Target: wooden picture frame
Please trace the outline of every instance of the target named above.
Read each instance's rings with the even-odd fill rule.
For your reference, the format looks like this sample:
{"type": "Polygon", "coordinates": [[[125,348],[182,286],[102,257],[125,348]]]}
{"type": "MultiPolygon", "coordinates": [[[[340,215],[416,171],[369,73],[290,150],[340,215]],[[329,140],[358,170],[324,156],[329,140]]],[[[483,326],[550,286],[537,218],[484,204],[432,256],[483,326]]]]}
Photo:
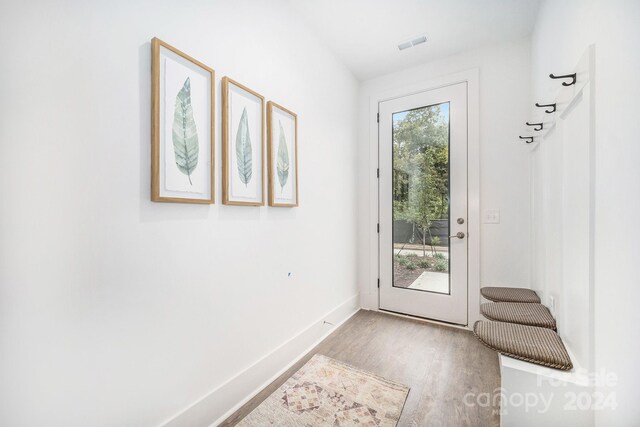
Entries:
{"type": "Polygon", "coordinates": [[[265,138],[264,97],[251,89],[225,76],[222,80],[222,184],[223,204],[228,205],[253,206],[263,206],[265,202],[264,175],[265,138]],[[245,144],[249,145],[249,150],[240,155],[242,148],[245,144]],[[240,141],[242,128],[247,136],[240,141]],[[243,156],[245,161],[239,160],[239,156],[243,156]]]}
{"type": "Polygon", "coordinates": [[[152,56],[152,80],[151,179],[151,201],[158,202],[213,204],[215,199],[215,71],[211,68],[157,38],[151,40],[152,56]],[[182,116],[181,132],[174,132],[179,125],[182,116]],[[185,147],[180,146],[181,141],[185,147]]]}
{"type": "Polygon", "coordinates": [[[299,207],[298,171],[298,150],[297,115],[291,111],[269,100],[267,104],[267,144],[269,199],[269,205],[276,207],[299,207]]]}

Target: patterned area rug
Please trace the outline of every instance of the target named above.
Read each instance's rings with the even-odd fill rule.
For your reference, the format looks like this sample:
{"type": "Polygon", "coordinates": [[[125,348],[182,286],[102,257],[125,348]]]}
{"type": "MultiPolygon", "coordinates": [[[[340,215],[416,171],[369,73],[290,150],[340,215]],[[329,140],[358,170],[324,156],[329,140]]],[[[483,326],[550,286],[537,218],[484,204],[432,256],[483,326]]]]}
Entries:
{"type": "Polygon", "coordinates": [[[322,355],[316,355],[237,425],[242,427],[283,426],[352,426],[365,427],[396,426],[409,391],[408,387],[385,379],[376,375],[362,371],[322,355]]]}

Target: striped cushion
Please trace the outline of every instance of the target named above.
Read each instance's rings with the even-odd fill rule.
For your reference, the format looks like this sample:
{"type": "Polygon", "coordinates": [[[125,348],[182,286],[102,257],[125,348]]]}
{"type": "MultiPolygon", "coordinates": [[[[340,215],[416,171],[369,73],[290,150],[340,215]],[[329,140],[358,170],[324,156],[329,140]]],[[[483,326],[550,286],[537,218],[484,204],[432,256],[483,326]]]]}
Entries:
{"type": "Polygon", "coordinates": [[[504,355],[529,362],[562,370],[570,370],[573,366],[571,360],[558,334],[550,329],[530,326],[499,322],[477,321],[474,325],[474,335],[486,346],[504,355]]]}
{"type": "Polygon", "coordinates": [[[499,302],[537,303],[540,303],[540,299],[535,292],[529,289],[523,288],[497,287],[482,287],[480,290],[482,296],[490,301],[499,302]]]}
{"type": "Polygon", "coordinates": [[[511,303],[509,302],[499,303],[492,302],[481,304],[481,312],[483,316],[490,320],[533,326],[543,327],[556,330],[556,322],[548,309],[544,305],[532,303],[511,303]]]}

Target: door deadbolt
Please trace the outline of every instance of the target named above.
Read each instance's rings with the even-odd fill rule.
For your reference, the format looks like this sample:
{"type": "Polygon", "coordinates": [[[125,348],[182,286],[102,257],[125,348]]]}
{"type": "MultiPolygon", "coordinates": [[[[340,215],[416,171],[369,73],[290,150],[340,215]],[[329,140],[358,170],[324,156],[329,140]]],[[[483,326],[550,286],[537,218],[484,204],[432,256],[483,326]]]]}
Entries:
{"type": "Polygon", "coordinates": [[[465,221],[464,218],[458,218],[457,221],[457,223],[461,225],[462,223],[463,225],[465,221]]]}

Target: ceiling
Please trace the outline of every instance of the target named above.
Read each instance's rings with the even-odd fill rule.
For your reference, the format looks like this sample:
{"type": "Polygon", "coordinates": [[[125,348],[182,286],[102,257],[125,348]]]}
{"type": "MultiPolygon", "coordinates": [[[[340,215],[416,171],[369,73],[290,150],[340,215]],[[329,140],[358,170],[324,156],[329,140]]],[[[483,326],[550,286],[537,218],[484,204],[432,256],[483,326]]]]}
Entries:
{"type": "Polygon", "coordinates": [[[534,25],[540,0],[288,0],[291,4],[359,79],[363,80],[485,45],[521,38],[530,34],[534,25]],[[397,48],[399,43],[423,34],[427,35],[427,42],[402,51],[397,48]]]}

